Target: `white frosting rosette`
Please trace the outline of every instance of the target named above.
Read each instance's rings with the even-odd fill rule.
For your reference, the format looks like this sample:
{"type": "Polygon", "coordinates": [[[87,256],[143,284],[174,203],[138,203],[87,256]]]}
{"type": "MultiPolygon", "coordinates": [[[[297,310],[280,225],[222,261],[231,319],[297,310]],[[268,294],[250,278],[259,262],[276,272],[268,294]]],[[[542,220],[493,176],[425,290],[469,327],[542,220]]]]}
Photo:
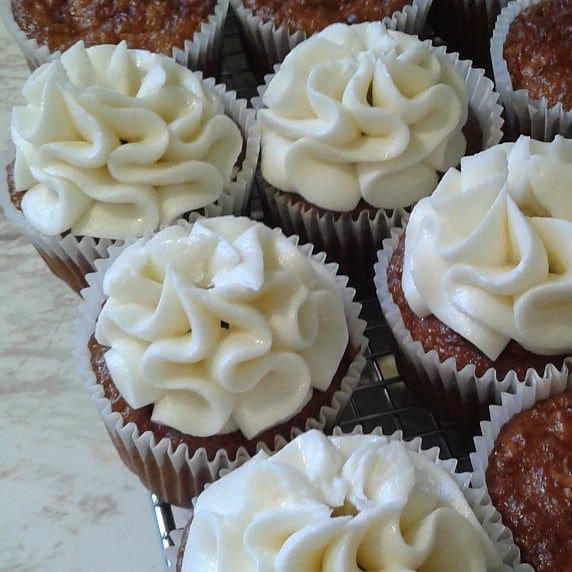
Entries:
{"type": "MultiPolygon", "coordinates": [[[[568,325],[572,316],[572,262],[569,255],[572,238],[572,211],[570,207],[567,171],[572,171],[572,143],[558,136],[552,144],[520,137],[516,143],[503,144],[462,160],[460,171],[450,169],[431,196],[423,199],[415,207],[407,224],[402,282],[403,291],[412,310],[421,317],[431,314],[472,343],[494,362],[511,339],[527,350],[538,355],[572,354],[572,336],[568,325]]],[[[385,243],[376,266],[376,285],[383,312],[407,361],[433,384],[433,393],[447,403],[446,392],[460,393],[461,402],[498,403],[502,389],[512,391],[520,383],[533,384],[542,379],[566,379],[569,371],[568,359],[560,369],[549,363],[542,374],[530,368],[522,380],[512,370],[501,380],[493,368],[477,377],[473,365],[458,371],[453,360],[440,361],[435,351],[425,352],[419,342],[414,342],[405,327],[398,309],[387,289],[386,268],[398,240],[397,234],[385,243]]]]}
{"type": "Polygon", "coordinates": [[[323,255],[312,255],[311,245],[300,249],[283,234],[244,217],[225,216],[180,223],[112,251],[110,258],[100,262],[98,273],[88,276],[90,287],[85,290],[74,348],[81,374],[124,461],[150,490],[174,505],[188,504],[196,492],[224,467],[240,462],[247,450],[252,454],[260,447],[280,447],[293,433],[311,427],[327,428],[347,401],[364,365],[365,323],[357,318],[361,306],[352,301],[354,291],[345,288],[345,279],[335,277],[335,267],[324,265],[323,255]],[[184,444],[172,448],[169,438],[157,439],[150,430],[143,432],[133,423],[125,423],[119,413],[114,413],[90,364],[88,341],[92,335],[103,348],[106,366],[117,390],[134,411],[152,405],[151,422],[166,426],[191,439],[193,447],[184,444]],[[316,409],[320,414],[283,425],[297,416],[311,399],[319,400],[339,373],[341,381],[316,409]],[[230,434],[230,445],[209,454],[204,450],[209,438],[230,434]],[[153,454],[159,478],[148,465],[153,454]]]}
{"type": "Polygon", "coordinates": [[[139,235],[202,208],[207,216],[232,213],[241,215],[247,206],[258,154],[259,141],[252,114],[243,100],[236,100],[233,93],[178,64],[168,57],[140,50],[128,50],[124,43],[85,48],[80,41],[59,58],[37,69],[23,86],[25,104],[14,107],[10,132],[15,146],[14,182],[16,191],[24,191],[20,213],[5,196],[2,205],[47,259],[59,259],[62,266],[78,264],[81,274],[92,268],[94,250],[101,256],[112,241],[139,235]]]}
{"type": "Polygon", "coordinates": [[[491,58],[495,84],[500,96],[506,115],[507,131],[511,138],[516,139],[520,134],[529,135],[537,140],[551,141],[557,133],[565,137],[572,137],[572,110],[565,111],[560,104],[549,106],[546,101],[531,98],[525,89],[514,90],[503,53],[505,40],[512,22],[521,11],[537,3],[542,0],[515,0],[508,3],[497,17],[491,40],[491,58]]]}
{"type": "MultiPolygon", "coordinates": [[[[438,457],[438,449],[422,450],[420,438],[405,443],[399,433],[384,437],[378,430],[365,436],[358,428],[353,434],[327,436],[312,430],[298,437],[272,456],[260,453],[207,488],[195,501],[182,558],[177,568],[181,572],[201,571],[216,562],[216,570],[256,570],[262,568],[279,571],[320,569],[330,572],[356,570],[511,571],[517,550],[506,538],[506,529],[490,521],[492,508],[481,490],[469,490],[470,473],[454,473],[455,460],[442,461],[438,457]]],[[[175,550],[167,553],[174,571],[175,550]]]]}
{"type": "MultiPolygon", "coordinates": [[[[462,132],[470,107],[481,128],[483,147],[499,143],[501,136],[501,110],[491,82],[468,62],[407,34],[386,29],[380,22],[351,25],[333,24],[296,47],[260,90],[261,98],[253,101],[261,131],[261,150],[260,181],[269,216],[289,232],[296,232],[324,248],[353,279],[356,269],[352,265],[356,251],[365,251],[369,242],[376,249],[391,227],[400,223],[404,209],[433,191],[442,172],[457,164],[466,151],[466,141],[462,132]],[[305,201],[297,201],[285,192],[300,195],[305,201]]],[[[374,254],[372,250],[370,264],[361,264],[371,270],[374,254]]]]}
{"type": "MultiPolygon", "coordinates": [[[[193,70],[201,70],[208,75],[217,76],[220,70],[224,27],[229,6],[229,0],[216,0],[213,13],[203,22],[193,36],[185,40],[183,46],[173,46],[170,56],[179,63],[193,70]]],[[[13,15],[11,0],[0,0],[0,17],[8,31],[19,47],[29,66],[32,71],[46,62],[56,59],[61,55],[61,51],[51,52],[47,45],[40,44],[33,38],[29,38],[16,22],[13,15]]]]}
{"type": "MultiPolygon", "coordinates": [[[[262,80],[266,73],[271,73],[275,64],[282,62],[288,53],[297,45],[309,37],[305,31],[299,31],[291,33],[286,25],[277,26],[270,20],[265,20],[249,8],[243,0],[230,0],[230,5],[242,35],[243,45],[253,73],[262,80]]],[[[432,0],[412,0],[400,10],[386,17],[382,21],[387,28],[393,29],[412,34],[418,34],[422,30],[432,4],[432,0]]]]}

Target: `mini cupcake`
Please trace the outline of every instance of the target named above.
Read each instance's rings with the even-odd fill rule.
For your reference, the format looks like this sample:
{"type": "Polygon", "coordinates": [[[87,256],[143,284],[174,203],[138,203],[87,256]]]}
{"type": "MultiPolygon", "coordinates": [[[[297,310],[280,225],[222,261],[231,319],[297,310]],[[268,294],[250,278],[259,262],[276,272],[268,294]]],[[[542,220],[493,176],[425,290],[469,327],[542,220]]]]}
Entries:
{"type": "Polygon", "coordinates": [[[225,216],[197,220],[193,225],[184,220],[116,251],[88,279],[90,287],[82,292],[85,300],[80,309],[74,351],[81,375],[123,461],[160,500],[186,507],[205,484],[216,477],[220,469],[235,465],[262,448],[268,451],[277,449],[299,432],[312,427],[328,431],[357,383],[365,361],[364,321],[357,319],[361,306],[353,301],[354,291],[346,287],[347,278],[335,276],[335,265],[324,265],[324,255],[312,254],[311,244],[298,248],[295,240],[246,217],[225,216]]]}
{"type": "Polygon", "coordinates": [[[373,264],[382,239],[389,235],[389,228],[400,224],[406,208],[433,191],[442,172],[458,163],[463,155],[497,143],[501,137],[501,110],[491,82],[467,62],[413,36],[386,29],[380,22],[351,25],[334,24],[295,47],[261,91],[261,99],[253,100],[261,132],[260,186],[265,203],[267,220],[282,227],[286,233],[296,233],[326,252],[350,278],[350,283],[364,293],[373,293],[373,264]]]}
{"type": "Polygon", "coordinates": [[[558,383],[545,382],[530,386],[521,386],[514,395],[503,394],[502,405],[490,407],[490,420],[481,424],[482,435],[475,438],[476,452],[470,456],[475,470],[471,481],[478,487],[485,486],[504,523],[512,532],[516,544],[520,549],[522,561],[531,565],[536,572],[568,571],[572,566],[572,439],[572,383],[559,380],[558,383]]]}
{"type": "Polygon", "coordinates": [[[499,402],[501,390],[513,391],[518,384],[534,384],[543,379],[567,379],[572,361],[572,330],[568,327],[572,316],[572,211],[570,207],[567,171],[572,170],[572,141],[559,138],[550,144],[520,137],[516,143],[503,144],[462,160],[460,170],[450,169],[432,195],[420,201],[414,208],[406,226],[403,240],[398,233],[384,242],[376,269],[376,287],[382,310],[397,342],[398,365],[405,379],[422,401],[441,416],[461,422],[485,418],[488,404],[499,402]]]}
{"type": "Polygon", "coordinates": [[[434,32],[447,46],[449,50],[459,52],[462,58],[471,60],[474,66],[485,69],[490,73],[491,69],[490,46],[490,38],[498,15],[503,7],[507,5],[509,0],[433,0],[428,16],[429,25],[434,32]]]}
{"type": "Polygon", "coordinates": [[[117,44],[125,40],[130,49],[140,49],[173,57],[178,62],[194,70],[200,70],[209,75],[219,75],[222,51],[223,28],[228,9],[228,0],[189,0],[178,2],[167,0],[155,0],[151,2],[99,2],[92,0],[61,0],[55,3],[51,2],[48,10],[44,3],[27,0],[0,0],[0,14],[8,30],[22,51],[31,70],[56,57],[80,40],[88,47],[101,44],[117,44]]]}
{"type": "Polygon", "coordinates": [[[294,570],[369,571],[390,570],[489,571],[512,570],[515,548],[503,539],[504,528],[487,520],[492,508],[480,491],[469,490],[470,473],[454,473],[455,460],[443,461],[438,458],[438,449],[422,450],[419,439],[405,443],[398,434],[387,437],[379,433],[326,436],[314,430],[301,435],[272,456],[260,453],[207,488],[196,500],[185,538],[179,548],[178,563],[171,568],[180,572],[205,571],[205,562],[216,563],[216,570],[239,570],[246,572],[263,569],[289,572],[294,570]]]}
{"type": "Polygon", "coordinates": [[[55,274],[77,291],[85,286],[84,274],[93,270],[93,261],[103,255],[111,242],[143,234],[198,210],[207,216],[246,213],[259,152],[259,137],[252,110],[246,109],[246,101],[236,99],[235,94],[176,63],[169,57],[140,50],[129,50],[124,43],[86,48],[79,42],[54,61],[43,65],[30,76],[23,89],[26,103],[13,109],[11,131],[16,153],[7,155],[8,175],[6,185],[0,192],[0,203],[6,213],[30,239],[55,274]]]}
{"type": "Polygon", "coordinates": [[[365,3],[360,0],[345,0],[341,1],[323,0],[302,1],[298,0],[285,0],[279,3],[272,0],[230,0],[231,8],[235,14],[244,50],[253,73],[262,81],[265,74],[272,73],[274,65],[283,61],[286,55],[298,44],[312,35],[335,23],[353,24],[370,21],[381,21],[389,28],[415,34],[420,32],[425,22],[432,0],[387,0],[365,3]]]}
{"type": "Polygon", "coordinates": [[[507,5],[498,17],[491,42],[491,53],[495,82],[506,111],[508,136],[513,140],[521,134],[530,135],[538,140],[551,141],[557,133],[567,137],[572,136],[572,68],[570,57],[570,43],[568,31],[572,23],[572,7],[567,0],[515,0],[507,5]]]}

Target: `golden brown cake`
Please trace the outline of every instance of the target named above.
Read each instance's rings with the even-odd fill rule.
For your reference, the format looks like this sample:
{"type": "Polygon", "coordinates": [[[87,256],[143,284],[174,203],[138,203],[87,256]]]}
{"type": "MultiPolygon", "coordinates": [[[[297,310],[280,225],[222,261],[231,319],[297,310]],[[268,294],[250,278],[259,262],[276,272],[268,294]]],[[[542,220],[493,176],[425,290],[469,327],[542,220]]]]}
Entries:
{"type": "Polygon", "coordinates": [[[125,40],[129,47],[147,50],[171,55],[173,46],[183,48],[184,41],[192,39],[193,35],[214,11],[216,0],[155,0],[142,2],[134,0],[52,0],[48,4],[31,0],[11,0],[14,19],[27,36],[34,39],[40,44],[48,45],[50,51],[64,51],[79,40],[83,40],[86,46],[108,43],[115,44],[125,40]]]}
{"type": "Polygon", "coordinates": [[[537,402],[532,408],[517,413],[502,426],[489,456],[486,477],[488,491],[494,505],[501,515],[504,523],[512,532],[515,542],[520,548],[522,561],[531,564],[537,572],[563,571],[572,569],[572,393],[566,392],[537,402]]]}
{"type": "Polygon", "coordinates": [[[572,110],[572,70],[571,47],[569,31],[572,27],[572,6],[568,0],[543,0],[525,8],[519,12],[510,25],[508,33],[505,39],[503,53],[514,90],[523,89],[527,90],[530,97],[536,99],[545,99],[550,107],[562,102],[563,110],[572,110]]]}
{"type": "Polygon", "coordinates": [[[410,4],[412,0],[310,0],[306,1],[298,0],[244,0],[244,6],[252,11],[254,15],[260,16],[264,22],[272,22],[276,27],[286,26],[291,33],[298,31],[304,32],[308,36],[323,29],[333,23],[355,24],[361,22],[381,20],[397,11],[402,10],[404,6],[410,4]]]}

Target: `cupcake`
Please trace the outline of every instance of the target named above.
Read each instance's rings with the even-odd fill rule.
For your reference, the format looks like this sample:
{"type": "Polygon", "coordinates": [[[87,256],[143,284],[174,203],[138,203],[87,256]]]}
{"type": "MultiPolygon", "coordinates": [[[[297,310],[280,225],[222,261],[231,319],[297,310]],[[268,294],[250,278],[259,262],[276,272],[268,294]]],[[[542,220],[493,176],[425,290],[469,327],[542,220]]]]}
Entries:
{"type": "Polygon", "coordinates": [[[399,435],[361,434],[327,436],[314,430],[301,435],[272,456],[260,453],[207,488],[196,500],[185,538],[180,546],[176,571],[183,572],[207,570],[207,562],[220,571],[240,569],[245,572],[264,569],[288,572],[295,570],[322,570],[335,571],[364,570],[489,571],[512,570],[513,548],[499,536],[501,527],[487,521],[487,501],[468,488],[469,473],[454,473],[455,462],[438,460],[437,449],[421,450],[420,439],[409,442],[402,441],[399,435]]]}
{"type": "Polygon", "coordinates": [[[491,42],[491,55],[495,81],[505,107],[509,138],[513,140],[521,134],[530,135],[538,140],[551,141],[557,133],[569,138],[572,134],[572,65],[570,59],[570,40],[567,31],[572,25],[572,8],[567,0],[517,0],[508,4],[498,17],[491,42]]]}
{"type": "Polygon", "coordinates": [[[503,522],[512,532],[515,543],[519,547],[522,561],[531,565],[536,572],[548,572],[572,569],[572,383],[548,383],[520,387],[515,395],[503,395],[502,405],[491,407],[490,421],[481,423],[482,436],[475,437],[476,452],[471,457],[475,469],[473,480],[476,487],[486,486],[493,504],[500,514],[503,522]]]}
{"type": "Polygon", "coordinates": [[[351,25],[334,24],[294,48],[261,91],[261,99],[253,100],[261,132],[260,184],[268,221],[314,244],[340,265],[341,271],[350,277],[350,283],[364,293],[373,293],[373,266],[382,238],[388,236],[391,227],[401,224],[405,208],[433,191],[442,172],[458,163],[463,155],[497,143],[501,137],[501,110],[491,82],[467,62],[413,36],[387,29],[380,22],[351,25]]]}
{"type": "Polygon", "coordinates": [[[184,507],[223,468],[233,466],[262,448],[269,451],[279,448],[297,433],[313,427],[328,431],[349,397],[365,363],[364,321],[357,319],[361,306],[353,301],[354,290],[346,288],[347,279],[335,276],[335,265],[324,265],[324,255],[312,254],[311,244],[297,248],[296,241],[246,217],[227,216],[196,220],[193,225],[184,220],[114,251],[95,274],[89,275],[77,325],[75,354],[80,373],[123,461],[161,500],[184,507]]]}
{"type": "Polygon", "coordinates": [[[251,69],[257,78],[262,81],[265,74],[272,72],[275,64],[282,62],[285,56],[298,44],[312,35],[335,23],[352,24],[371,21],[382,21],[388,28],[395,29],[414,34],[420,32],[425,22],[432,0],[385,0],[377,2],[363,2],[359,0],[334,1],[330,0],[286,0],[279,2],[272,0],[230,0],[231,8],[235,15],[243,47],[251,69]]]}
{"type": "Polygon", "coordinates": [[[509,0],[433,0],[427,19],[432,30],[447,46],[449,50],[459,52],[462,58],[471,60],[474,66],[485,69],[489,74],[491,73],[490,38],[498,15],[503,7],[507,5],[509,0]]]}
{"type": "Polygon", "coordinates": [[[194,70],[201,70],[210,75],[218,75],[222,51],[223,28],[228,8],[228,0],[188,0],[176,2],[169,0],[156,0],[149,2],[126,1],[122,2],[104,2],[92,0],[62,0],[51,2],[48,10],[44,3],[27,0],[0,0],[0,14],[8,30],[19,46],[32,70],[66,50],[80,40],[88,47],[101,44],[117,44],[125,40],[130,49],[140,49],[169,56],[194,70]]]}
{"type": "Polygon", "coordinates": [[[423,199],[414,207],[404,232],[384,241],[376,269],[376,285],[381,308],[397,342],[398,366],[405,379],[421,400],[441,416],[461,422],[485,418],[488,404],[499,402],[501,390],[513,391],[518,384],[532,384],[544,379],[567,379],[572,353],[572,263],[569,256],[572,245],[572,211],[570,207],[567,171],[572,169],[572,141],[559,137],[552,143],[539,142],[523,136],[514,143],[502,144],[462,160],[460,170],[450,169],[431,196],[423,199]]]}
{"type": "Polygon", "coordinates": [[[141,235],[197,210],[208,216],[246,213],[259,151],[259,139],[253,112],[246,109],[246,101],[236,99],[235,94],[176,63],[169,57],[140,50],[129,50],[124,43],[85,48],[80,41],[54,61],[43,65],[30,76],[23,88],[25,103],[13,109],[10,131],[16,152],[6,157],[7,180],[0,192],[0,202],[6,213],[31,240],[55,274],[77,291],[85,286],[84,274],[93,270],[93,260],[104,255],[110,243],[141,235]]]}

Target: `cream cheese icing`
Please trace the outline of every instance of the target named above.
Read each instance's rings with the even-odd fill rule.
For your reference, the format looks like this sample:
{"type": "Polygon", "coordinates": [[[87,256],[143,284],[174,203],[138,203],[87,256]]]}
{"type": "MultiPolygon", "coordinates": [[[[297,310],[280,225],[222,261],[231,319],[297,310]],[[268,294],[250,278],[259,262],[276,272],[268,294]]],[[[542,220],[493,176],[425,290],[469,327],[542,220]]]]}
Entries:
{"type": "Polygon", "coordinates": [[[492,360],[497,358],[512,338],[532,353],[547,355],[572,352],[572,198],[570,184],[572,177],[572,142],[559,136],[551,143],[541,142],[522,136],[514,143],[502,144],[462,160],[460,168],[448,171],[431,197],[422,199],[414,208],[406,228],[403,287],[408,304],[420,317],[431,313],[475,345],[492,360]]]}
{"type": "Polygon", "coordinates": [[[238,429],[248,438],[294,416],[310,398],[314,390],[326,390],[332,380],[347,346],[349,337],[341,292],[334,275],[322,264],[304,254],[282,234],[247,218],[227,216],[199,220],[191,226],[181,221],[158,232],[148,240],[141,239],[121,251],[104,276],[103,289],[107,299],[96,322],[95,335],[98,342],[109,347],[105,359],[112,378],[122,395],[134,409],[153,404],[152,420],[195,436],[208,436],[238,429]]]}
{"type": "Polygon", "coordinates": [[[55,61],[43,65],[30,76],[23,88],[25,104],[14,107],[10,131],[16,148],[14,178],[17,191],[24,191],[22,210],[30,224],[45,235],[55,235],[70,231],[74,234],[112,239],[143,235],[145,231],[170,223],[182,214],[216,202],[230,178],[242,145],[240,128],[224,112],[222,104],[199,77],[167,56],[127,48],[125,43],[86,47],[79,41],[55,61]]]}
{"type": "Polygon", "coordinates": [[[457,483],[446,471],[424,455],[384,436],[360,435],[327,437],[314,429],[301,435],[270,457],[264,451],[211,485],[197,498],[182,561],[182,572],[220,571],[327,572],[378,571],[471,572],[502,569],[502,563],[494,545],[475,516],[457,483]]]}
{"type": "Polygon", "coordinates": [[[413,36],[387,29],[379,22],[350,25],[333,24],[295,47],[287,56],[262,95],[263,108],[257,112],[262,134],[261,170],[266,181],[280,190],[297,193],[316,206],[335,211],[350,211],[362,200],[377,208],[396,208],[410,205],[433,190],[438,182],[438,173],[458,164],[465,151],[466,143],[462,130],[468,115],[468,98],[463,79],[447,56],[413,36]]]}

